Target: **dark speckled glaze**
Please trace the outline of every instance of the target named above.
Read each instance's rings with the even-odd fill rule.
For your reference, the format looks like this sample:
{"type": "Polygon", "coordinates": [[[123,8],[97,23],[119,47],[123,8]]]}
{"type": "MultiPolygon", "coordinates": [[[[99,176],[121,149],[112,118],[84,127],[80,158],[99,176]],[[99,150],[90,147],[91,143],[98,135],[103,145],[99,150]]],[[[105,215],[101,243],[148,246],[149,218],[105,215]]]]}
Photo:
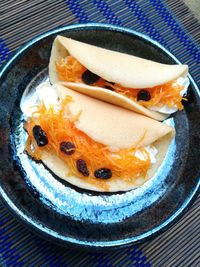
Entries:
{"type": "Polygon", "coordinates": [[[192,100],[186,106],[184,111],[177,113],[167,122],[174,125],[177,133],[175,139],[172,143],[163,164],[158,170],[155,177],[139,188],[128,192],[110,193],[97,193],[79,189],[57,178],[39,162],[32,161],[23,151],[24,142],[26,137],[22,127],[23,117],[19,108],[19,104],[22,94],[27,86],[35,86],[48,77],[47,68],[52,42],[56,35],[59,34],[96,45],[131,54],[160,62],[172,64],[179,61],[161,46],[144,35],[122,28],[107,25],[93,24],[69,26],[55,30],[42,35],[30,42],[17,52],[13,57],[2,69],[0,75],[0,194],[3,201],[16,216],[38,233],[44,237],[59,244],[85,248],[91,247],[98,248],[125,246],[138,241],[143,241],[158,234],[175,222],[185,211],[197,195],[199,190],[200,140],[199,132],[200,128],[200,100],[198,90],[192,78],[190,87],[192,100]]]}

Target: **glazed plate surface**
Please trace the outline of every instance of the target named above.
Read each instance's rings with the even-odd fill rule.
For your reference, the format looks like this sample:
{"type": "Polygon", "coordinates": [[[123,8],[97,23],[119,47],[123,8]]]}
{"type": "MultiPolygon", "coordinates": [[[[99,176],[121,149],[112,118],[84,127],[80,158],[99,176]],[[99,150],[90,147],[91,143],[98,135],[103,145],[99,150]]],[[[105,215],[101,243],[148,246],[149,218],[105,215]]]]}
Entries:
{"type": "Polygon", "coordinates": [[[142,57],[163,63],[172,64],[179,62],[176,58],[160,45],[142,34],[122,28],[106,25],[93,24],[77,25],[60,28],[42,35],[30,42],[17,52],[3,68],[0,73],[0,195],[3,202],[15,216],[40,235],[58,244],[84,248],[100,248],[126,246],[135,242],[144,241],[160,233],[174,223],[187,209],[198,194],[200,182],[199,178],[200,166],[200,101],[198,89],[190,76],[189,101],[185,106],[185,110],[177,113],[166,121],[176,128],[176,136],[170,146],[164,161],[154,177],[142,186],[129,192],[107,193],[98,193],[90,191],[82,190],[58,178],[41,163],[35,162],[24,153],[24,146],[26,135],[23,129],[23,115],[19,107],[22,94],[28,85],[31,90],[48,78],[48,64],[52,43],[57,34],[73,38],[88,43],[142,57]]]}

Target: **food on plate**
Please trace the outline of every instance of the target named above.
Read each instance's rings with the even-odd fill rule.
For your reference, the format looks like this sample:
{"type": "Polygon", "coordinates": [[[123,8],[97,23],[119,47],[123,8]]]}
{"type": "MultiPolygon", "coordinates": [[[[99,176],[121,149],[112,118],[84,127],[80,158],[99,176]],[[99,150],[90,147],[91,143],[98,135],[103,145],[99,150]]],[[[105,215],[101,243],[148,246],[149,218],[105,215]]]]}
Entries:
{"type": "Polygon", "coordinates": [[[49,73],[51,84],[60,81],[67,87],[93,97],[134,111],[157,120],[163,120],[172,113],[183,109],[182,100],[186,99],[189,80],[187,77],[188,69],[188,65],[171,65],[163,64],[126,54],[98,47],[61,36],[57,36],[53,43],[49,67],[49,73]]]}
{"type": "Polygon", "coordinates": [[[126,191],[141,185],[153,176],[161,164],[164,158],[175,132],[173,128],[165,124],[126,109],[101,101],[67,88],[58,83],[52,86],[46,81],[36,90],[37,100],[35,104],[29,99],[29,106],[22,103],[21,108],[24,113],[28,115],[24,126],[28,134],[26,145],[26,150],[29,155],[37,160],[41,160],[49,169],[59,177],[74,185],[84,189],[106,192],[122,191],[126,191]]]}

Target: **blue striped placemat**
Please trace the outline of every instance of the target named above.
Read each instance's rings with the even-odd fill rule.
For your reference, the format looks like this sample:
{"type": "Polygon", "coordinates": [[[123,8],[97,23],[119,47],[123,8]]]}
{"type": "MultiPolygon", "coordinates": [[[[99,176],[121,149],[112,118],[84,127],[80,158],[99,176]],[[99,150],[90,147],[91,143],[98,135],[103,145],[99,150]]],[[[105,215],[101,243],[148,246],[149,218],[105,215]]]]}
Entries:
{"type": "MultiPolygon", "coordinates": [[[[130,28],[146,34],[159,42],[172,52],[181,62],[189,65],[191,74],[198,85],[200,81],[199,69],[200,65],[200,26],[195,18],[182,1],[140,0],[92,0],[88,1],[68,0],[33,0],[29,1],[21,0],[2,0],[0,7],[0,64],[2,64],[18,47],[32,38],[44,32],[59,26],[67,25],[75,23],[100,22],[113,24],[130,28]]],[[[128,248],[106,253],[93,253],[70,250],[53,245],[33,234],[14,219],[0,203],[0,265],[8,267],[23,266],[124,266],[146,267],[148,266],[169,267],[196,267],[200,266],[200,247],[199,243],[200,231],[200,226],[198,222],[200,215],[200,199],[199,197],[188,213],[173,227],[158,237],[151,241],[139,245],[135,245],[128,248]]]]}

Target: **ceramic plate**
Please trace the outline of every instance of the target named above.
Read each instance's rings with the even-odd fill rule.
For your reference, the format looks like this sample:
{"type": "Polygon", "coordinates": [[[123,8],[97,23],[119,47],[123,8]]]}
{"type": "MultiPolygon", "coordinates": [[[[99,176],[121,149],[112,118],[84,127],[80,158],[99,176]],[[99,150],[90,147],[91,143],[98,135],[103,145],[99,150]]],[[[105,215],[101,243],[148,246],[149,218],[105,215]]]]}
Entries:
{"type": "Polygon", "coordinates": [[[23,129],[23,117],[19,107],[20,99],[28,85],[32,89],[48,78],[48,62],[52,43],[57,34],[73,38],[88,43],[142,57],[156,61],[171,64],[179,62],[174,56],[160,45],[146,36],[127,29],[101,24],[86,24],[69,26],[48,32],[34,39],[17,52],[3,68],[0,73],[0,194],[4,204],[11,210],[14,215],[36,232],[46,238],[59,244],[85,248],[104,248],[129,245],[135,242],[144,241],[160,233],[175,222],[185,211],[197,195],[199,187],[200,145],[200,102],[198,90],[194,82],[190,76],[191,85],[189,89],[190,95],[189,101],[185,106],[185,110],[177,113],[167,121],[176,128],[176,137],[170,147],[163,163],[153,178],[137,189],[128,192],[108,193],[97,193],[79,189],[61,180],[50,172],[41,162],[37,163],[30,159],[24,152],[25,133],[23,129]]]}

